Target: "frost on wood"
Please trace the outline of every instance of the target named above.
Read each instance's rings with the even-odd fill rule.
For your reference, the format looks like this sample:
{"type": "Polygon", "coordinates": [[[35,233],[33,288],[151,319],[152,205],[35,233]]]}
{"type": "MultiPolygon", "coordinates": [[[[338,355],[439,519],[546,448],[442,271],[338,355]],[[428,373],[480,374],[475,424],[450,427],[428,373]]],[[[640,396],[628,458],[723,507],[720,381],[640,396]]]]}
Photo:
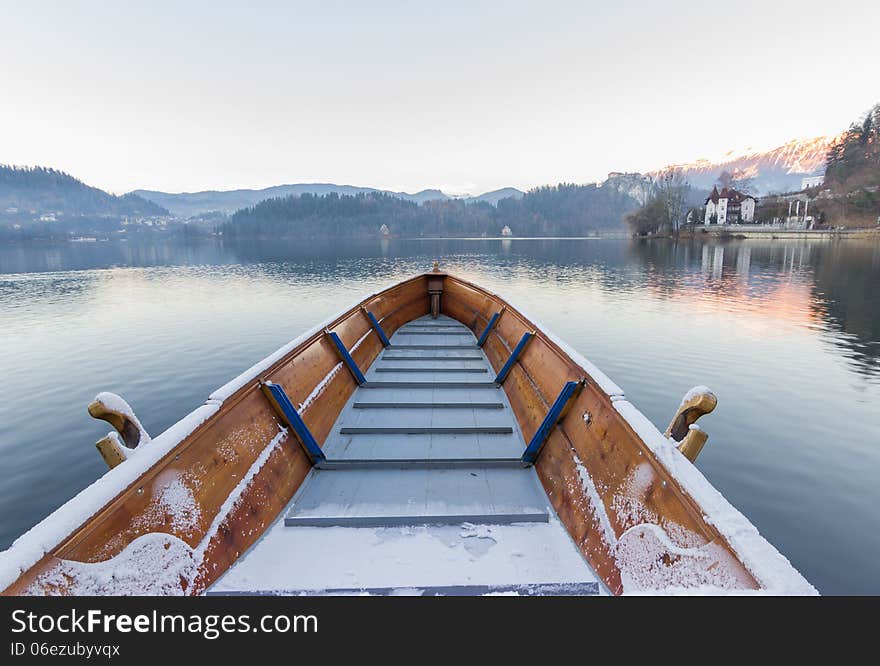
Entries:
{"type": "Polygon", "coordinates": [[[691,497],[703,512],[705,521],[714,526],[727,542],[740,561],[758,582],[762,589],[772,594],[793,595],[816,595],[817,591],[790,563],[786,558],[759,534],[756,528],[717,491],[694,465],[678,451],[676,443],[664,437],[650,421],[633,405],[625,400],[613,401],[614,407],[649,448],[655,457],[666,469],[685,494],[691,497]]]}
{"type": "Polygon", "coordinates": [[[589,510],[593,517],[599,523],[602,538],[608,546],[613,547],[616,543],[616,536],[605,506],[589,472],[573,451],[572,457],[578,473],[582,488],[589,500],[589,510]]]}
{"type": "Polygon", "coordinates": [[[507,525],[417,525],[375,528],[341,527],[285,527],[282,520],[265,532],[257,547],[250,550],[211,587],[212,594],[282,590],[312,595],[331,589],[408,588],[422,589],[440,586],[476,585],[500,586],[595,581],[595,574],[588,569],[564,528],[552,517],[549,523],[526,523],[507,525]]]}
{"type": "Polygon", "coordinates": [[[677,523],[663,519],[646,507],[642,500],[655,478],[649,463],[643,463],[635,468],[611,500],[611,507],[622,534],[618,537],[604,503],[591,475],[573,451],[572,456],[584,491],[589,501],[589,509],[600,528],[602,537],[614,559],[621,576],[624,594],[662,591],[668,587],[707,587],[717,594],[740,587],[740,582],[732,572],[735,562],[723,547],[707,543],[697,535],[677,523]]]}
{"type": "Polygon", "coordinates": [[[703,385],[699,385],[690,389],[683,397],[679,407],[680,408],[690,401],[696,398],[701,395],[707,394],[711,394],[713,392],[707,386],[703,385]]]}
{"type": "Polygon", "coordinates": [[[108,596],[113,595],[184,595],[186,587],[195,579],[198,569],[191,548],[181,540],[171,535],[162,533],[149,533],[134,540],[114,558],[102,562],[86,563],[63,560],[36,579],[26,591],[27,594],[67,594],[108,596]]]}
{"type": "Polygon", "coordinates": [[[343,362],[339,361],[329,372],[316,386],[300,405],[298,411],[302,414],[321,395],[343,366],[343,362]]]}
{"type": "Polygon", "coordinates": [[[653,523],[643,523],[630,528],[621,535],[615,548],[615,559],[621,574],[621,582],[626,593],[660,591],[670,587],[693,587],[710,588],[717,594],[741,587],[739,580],[733,573],[736,562],[724,547],[710,542],[699,547],[684,548],[676,544],[662,527],[653,523]]]}
{"type": "MultiPolygon", "coordinates": [[[[27,590],[27,594],[120,595],[180,595],[192,593],[209,544],[240,502],[244,494],[256,475],[287,436],[287,430],[282,428],[263,450],[221,506],[201,541],[194,549],[175,536],[161,532],[152,532],[136,538],[117,555],[105,561],[90,563],[67,560],[61,560],[34,580],[27,590]]],[[[198,521],[200,514],[190,491],[179,478],[170,479],[161,489],[154,503],[157,512],[170,511],[179,525],[184,528],[198,521]]]]}
{"type": "Polygon", "coordinates": [[[176,533],[189,536],[193,534],[199,525],[201,518],[201,509],[195,497],[191,486],[195,483],[190,474],[181,474],[174,469],[161,475],[154,484],[154,496],[150,504],[145,511],[134,520],[132,524],[135,528],[165,524],[176,533]]]}
{"type": "Polygon", "coordinates": [[[129,486],[204,422],[218,411],[219,405],[211,404],[199,407],[166,430],[124,464],[119,465],[109,471],[15,541],[10,548],[0,554],[0,589],[4,589],[13,583],[23,571],[28,569],[129,486]]]}

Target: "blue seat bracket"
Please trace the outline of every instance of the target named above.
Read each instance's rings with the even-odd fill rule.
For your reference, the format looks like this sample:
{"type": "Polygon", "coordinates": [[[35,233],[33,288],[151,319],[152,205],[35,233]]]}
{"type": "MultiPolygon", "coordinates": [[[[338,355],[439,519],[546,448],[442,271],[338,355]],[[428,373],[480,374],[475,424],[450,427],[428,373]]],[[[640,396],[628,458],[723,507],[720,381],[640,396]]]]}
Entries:
{"type": "Polygon", "coordinates": [[[388,347],[390,343],[386,335],[379,322],[373,314],[365,308],[361,308],[369,320],[384,347],[388,347]]]}
{"type": "Polygon", "coordinates": [[[522,455],[522,462],[526,464],[534,464],[552,430],[564,417],[568,407],[584,386],[585,380],[567,382],[564,386],[522,455]]]}
{"type": "Polygon", "coordinates": [[[341,359],[346,365],[358,384],[362,385],[366,383],[366,379],[358,367],[354,360],[337,334],[333,331],[325,330],[326,333],[333,343],[341,359]]]}
{"type": "Polygon", "coordinates": [[[515,363],[526,347],[530,340],[534,337],[535,333],[533,332],[525,332],[522,337],[503,366],[494,380],[496,384],[500,385],[504,382],[515,363]]]}
{"type": "Polygon", "coordinates": [[[497,322],[504,310],[502,310],[493,314],[486,327],[482,333],[477,343],[480,348],[484,345],[488,338],[489,334],[497,322]]]}
{"type": "Polygon", "coordinates": [[[325,461],[326,457],[322,450],[281,386],[271,382],[260,382],[261,389],[281,419],[288,427],[292,428],[300,442],[301,447],[313,466],[317,465],[325,461]]]}

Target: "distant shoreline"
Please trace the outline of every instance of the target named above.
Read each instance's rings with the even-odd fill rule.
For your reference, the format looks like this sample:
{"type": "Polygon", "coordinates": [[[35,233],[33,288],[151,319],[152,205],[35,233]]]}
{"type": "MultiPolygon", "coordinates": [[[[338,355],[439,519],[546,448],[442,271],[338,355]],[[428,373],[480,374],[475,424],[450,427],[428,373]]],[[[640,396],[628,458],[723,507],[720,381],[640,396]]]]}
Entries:
{"type": "Polygon", "coordinates": [[[729,239],[745,240],[754,239],[770,240],[783,239],[805,239],[818,240],[841,239],[870,238],[880,238],[880,227],[870,228],[835,229],[711,229],[698,228],[679,234],[678,239],[690,239],[709,238],[722,240],[729,239]]]}
{"type": "Polygon", "coordinates": [[[284,237],[229,237],[210,235],[186,237],[176,235],[170,236],[151,235],[138,238],[109,238],[91,237],[8,239],[0,240],[0,246],[9,246],[23,244],[72,244],[93,246],[111,243],[141,244],[164,243],[182,244],[205,241],[226,243],[267,242],[286,242],[349,243],[405,241],[409,242],[448,241],[472,241],[485,242],[593,240],[683,241],[782,240],[807,240],[880,239],[880,227],[874,228],[823,230],[772,229],[738,230],[714,229],[705,230],[702,226],[694,230],[683,231],[676,235],[671,234],[636,236],[625,232],[594,235],[562,236],[483,236],[378,237],[324,237],[306,238],[284,237]]]}

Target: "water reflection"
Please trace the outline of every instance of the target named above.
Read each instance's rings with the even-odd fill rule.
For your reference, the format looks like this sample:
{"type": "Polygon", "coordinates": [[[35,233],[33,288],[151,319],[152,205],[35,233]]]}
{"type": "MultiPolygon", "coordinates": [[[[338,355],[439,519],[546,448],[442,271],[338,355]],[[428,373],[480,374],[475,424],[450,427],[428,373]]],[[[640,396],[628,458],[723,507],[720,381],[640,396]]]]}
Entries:
{"type": "Polygon", "coordinates": [[[435,258],[443,258],[447,266],[465,258],[468,263],[483,261],[487,267],[519,279],[549,280],[562,284],[573,282],[588,283],[617,294],[647,289],[657,298],[684,299],[695,307],[752,313],[780,321],[840,333],[827,341],[838,346],[857,372],[877,375],[880,356],[880,243],[852,241],[831,242],[735,241],[721,242],[621,241],[521,239],[462,240],[440,239],[407,241],[382,239],[341,244],[331,241],[240,241],[234,242],[190,240],[175,244],[122,242],[42,244],[9,244],[0,246],[0,274],[50,274],[40,279],[0,280],[0,301],[7,307],[46,299],[50,302],[88,298],[89,278],[58,275],[66,272],[121,267],[256,265],[269,279],[314,281],[333,275],[356,281],[382,270],[394,275],[421,270],[435,258]]]}
{"type": "Polygon", "coordinates": [[[687,299],[702,307],[714,307],[732,312],[748,311],[787,324],[812,327],[842,334],[825,336],[827,342],[838,347],[856,372],[877,376],[880,361],[880,243],[855,241],[819,242],[746,241],[722,243],[634,241],[629,244],[629,256],[643,265],[648,287],[659,297],[687,299]]]}

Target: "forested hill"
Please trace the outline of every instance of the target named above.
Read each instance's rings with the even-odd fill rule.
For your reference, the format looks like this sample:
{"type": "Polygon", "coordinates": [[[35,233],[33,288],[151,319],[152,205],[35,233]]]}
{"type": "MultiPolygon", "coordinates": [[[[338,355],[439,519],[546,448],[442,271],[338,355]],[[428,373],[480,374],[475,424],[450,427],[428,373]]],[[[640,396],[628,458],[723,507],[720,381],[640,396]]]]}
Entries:
{"type": "Polygon", "coordinates": [[[825,186],[836,192],[850,194],[863,188],[877,188],[880,184],[880,104],[877,104],[858,122],[852,124],[848,129],[828,152],[825,180],[825,186]]]}
{"type": "Polygon", "coordinates": [[[577,236],[604,230],[621,230],[623,215],[639,206],[633,198],[612,188],[595,185],[561,184],[533,189],[520,198],[511,197],[498,201],[497,207],[485,202],[468,203],[461,200],[435,200],[418,204],[381,193],[349,195],[330,194],[322,196],[307,194],[266,200],[254,206],[237,211],[221,229],[226,236],[271,238],[282,237],[317,238],[377,236],[384,223],[390,234],[399,237],[440,236],[498,236],[504,226],[509,226],[515,236],[577,236]]]}
{"type": "Polygon", "coordinates": [[[117,196],[87,185],[72,176],[54,169],[42,167],[19,167],[0,164],[0,215],[20,214],[24,216],[57,213],[70,217],[87,216],[158,216],[169,215],[168,211],[154,203],[133,194],[117,196]]]}

